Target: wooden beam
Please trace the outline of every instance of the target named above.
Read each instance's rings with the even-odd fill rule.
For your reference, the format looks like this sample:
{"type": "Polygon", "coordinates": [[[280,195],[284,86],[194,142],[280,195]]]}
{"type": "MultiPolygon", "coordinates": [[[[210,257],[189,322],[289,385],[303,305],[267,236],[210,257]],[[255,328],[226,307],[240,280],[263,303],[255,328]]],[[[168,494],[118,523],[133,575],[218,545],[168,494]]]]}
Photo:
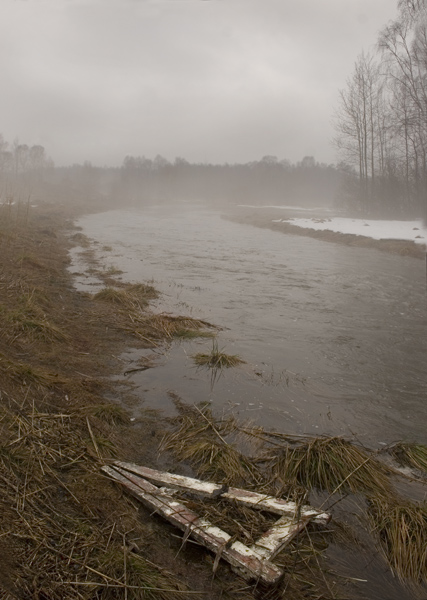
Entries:
{"type": "Polygon", "coordinates": [[[141,477],[123,469],[117,465],[113,467],[103,466],[102,470],[111,477],[122,484],[128,490],[140,501],[164,517],[185,532],[189,532],[192,537],[229,562],[247,580],[260,579],[270,584],[275,583],[283,577],[283,571],[275,565],[262,557],[257,551],[239,542],[231,542],[231,536],[202,518],[172,497],[141,477]]]}
{"type": "Polygon", "coordinates": [[[276,555],[300,532],[305,528],[309,520],[307,519],[297,520],[286,515],[282,517],[250,547],[267,560],[273,560],[276,555]]]}
{"type": "Polygon", "coordinates": [[[316,523],[325,525],[332,519],[330,514],[318,511],[308,506],[299,506],[294,502],[271,496],[237,488],[226,488],[220,485],[192,478],[160,471],[130,463],[115,460],[113,464],[127,471],[137,474],[158,484],[174,489],[179,489],[187,492],[199,494],[206,497],[220,497],[239,502],[247,506],[281,515],[285,514],[294,517],[299,514],[303,519],[307,518],[316,523]]]}

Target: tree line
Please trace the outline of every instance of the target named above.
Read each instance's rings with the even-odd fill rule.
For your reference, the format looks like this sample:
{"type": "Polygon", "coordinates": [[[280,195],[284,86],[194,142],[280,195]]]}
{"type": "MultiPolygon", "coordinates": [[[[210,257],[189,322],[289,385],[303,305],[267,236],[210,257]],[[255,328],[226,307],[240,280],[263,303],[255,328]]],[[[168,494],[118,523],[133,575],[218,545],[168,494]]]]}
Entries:
{"type": "Polygon", "coordinates": [[[341,160],[340,168],[346,174],[340,196],[344,204],[365,214],[378,215],[427,217],[427,0],[399,0],[397,18],[386,25],[379,35],[374,53],[359,55],[344,90],[340,90],[338,106],[334,119],[336,136],[334,141],[341,160]]]}
{"type": "Polygon", "coordinates": [[[45,149],[42,145],[34,145],[30,146],[16,139],[11,143],[5,140],[2,134],[0,134],[0,202],[5,203],[24,196],[28,196],[43,185],[47,171],[53,169],[53,162],[47,155],[45,149]]]}
{"type": "Polygon", "coordinates": [[[150,159],[139,156],[126,156],[120,171],[120,191],[130,202],[175,201],[201,201],[217,204],[235,203],[264,205],[271,204],[289,204],[308,207],[332,205],[335,200],[341,174],[335,166],[316,162],[314,158],[309,156],[305,157],[298,163],[292,164],[287,160],[280,160],[274,156],[265,156],[260,160],[242,164],[195,164],[178,157],[172,163],[161,156],[150,159]]]}

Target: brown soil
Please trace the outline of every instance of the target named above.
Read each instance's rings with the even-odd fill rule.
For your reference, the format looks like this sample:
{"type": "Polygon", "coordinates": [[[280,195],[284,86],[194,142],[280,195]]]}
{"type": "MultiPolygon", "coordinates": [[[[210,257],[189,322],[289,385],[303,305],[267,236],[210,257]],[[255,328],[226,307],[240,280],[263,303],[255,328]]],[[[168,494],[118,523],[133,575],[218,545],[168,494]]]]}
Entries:
{"type": "Polygon", "coordinates": [[[278,219],[277,210],[267,208],[257,209],[247,207],[239,207],[226,213],[225,218],[233,221],[281,232],[287,234],[310,237],[323,241],[341,244],[354,247],[363,248],[372,248],[391,253],[421,259],[425,259],[426,251],[423,245],[403,240],[377,240],[364,236],[340,233],[327,230],[322,231],[294,226],[289,222],[273,222],[273,219],[278,219]]]}

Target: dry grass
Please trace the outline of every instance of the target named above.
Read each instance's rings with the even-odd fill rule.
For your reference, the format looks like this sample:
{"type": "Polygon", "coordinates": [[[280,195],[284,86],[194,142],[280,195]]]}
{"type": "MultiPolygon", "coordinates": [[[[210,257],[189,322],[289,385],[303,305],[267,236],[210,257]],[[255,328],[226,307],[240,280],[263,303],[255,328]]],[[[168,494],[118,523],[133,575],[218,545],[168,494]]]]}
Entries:
{"type": "Polygon", "coordinates": [[[210,353],[198,353],[192,356],[194,361],[197,366],[203,366],[215,370],[221,370],[225,368],[230,368],[246,362],[237,355],[231,355],[227,354],[218,348],[218,344],[216,340],[213,340],[212,349],[210,353]]]}
{"type": "Polygon", "coordinates": [[[271,470],[272,477],[288,483],[301,485],[307,489],[314,489],[325,490],[331,493],[340,490],[341,492],[350,491],[354,493],[362,492],[372,494],[379,494],[385,496],[390,493],[390,487],[385,467],[375,459],[373,455],[341,438],[313,438],[269,450],[265,457],[271,470]]]}
{"type": "Polygon", "coordinates": [[[417,505],[409,502],[399,501],[395,499],[376,499],[371,500],[369,515],[374,529],[378,534],[383,551],[393,571],[402,579],[408,579],[418,582],[427,582],[427,503],[417,505]]]}
{"type": "MultiPolygon", "coordinates": [[[[145,284],[135,284],[121,288],[107,287],[100,291],[93,296],[94,300],[106,302],[127,309],[141,309],[147,306],[149,301],[157,297],[158,293],[152,286],[145,284]]],[[[113,274],[110,270],[108,274],[113,274]]]]}
{"type": "Polygon", "coordinates": [[[133,322],[133,333],[138,337],[143,340],[155,343],[156,340],[170,340],[185,337],[188,331],[189,336],[203,334],[206,330],[213,329],[214,326],[204,321],[183,316],[174,316],[162,313],[158,314],[147,313],[147,314],[130,315],[133,322]]]}
{"type": "MultiPolygon", "coordinates": [[[[108,403],[102,395],[107,388],[100,378],[112,373],[111,348],[119,354],[125,339],[123,329],[133,323],[124,310],[117,312],[117,305],[106,302],[97,306],[83,295],[73,292],[67,272],[66,240],[60,233],[62,221],[52,223],[52,214],[32,215],[18,206],[0,210],[0,242],[2,254],[0,273],[0,596],[4,600],[20,598],[38,598],[46,600],[69,600],[102,598],[155,599],[198,598],[197,594],[187,592],[182,580],[154,564],[149,544],[153,544],[153,537],[130,501],[108,480],[100,475],[100,467],[113,456],[124,458],[124,449],[133,450],[128,416],[120,406],[108,403]]],[[[141,285],[124,289],[140,311],[147,298],[156,295],[152,287],[141,285]]],[[[149,431],[157,427],[153,421],[149,431]]]]}
{"type": "Polygon", "coordinates": [[[390,451],[394,457],[402,466],[406,466],[417,469],[427,474],[427,446],[420,444],[413,444],[400,442],[392,447],[390,451]]]}
{"type": "Polygon", "coordinates": [[[49,372],[43,368],[34,367],[30,364],[20,362],[11,360],[0,354],[0,374],[4,377],[9,378],[25,386],[33,386],[37,388],[48,388],[54,385],[65,383],[65,379],[56,373],[49,372]]]}
{"type": "Polygon", "coordinates": [[[0,449],[0,491],[1,495],[0,532],[2,555],[0,564],[6,560],[20,564],[19,570],[3,574],[3,586],[11,592],[3,598],[30,597],[55,599],[100,598],[157,599],[188,598],[178,579],[156,567],[144,555],[144,541],[146,534],[141,523],[117,490],[96,473],[114,445],[111,439],[106,451],[107,430],[94,419],[86,430],[84,421],[71,414],[41,413],[33,406],[28,412],[24,406],[18,410],[1,406],[0,411],[2,442],[0,449]],[[142,546],[137,556],[132,549],[136,543],[142,546]]]}
{"type": "Polygon", "coordinates": [[[172,451],[178,460],[190,463],[198,475],[221,483],[235,485],[253,485],[259,483],[260,477],[257,467],[252,460],[245,456],[232,445],[226,442],[225,437],[234,431],[234,421],[230,419],[219,423],[215,421],[209,408],[205,407],[201,409],[197,407],[190,408],[186,407],[179,418],[179,427],[172,433],[166,435],[161,446],[161,450],[172,451]]]}

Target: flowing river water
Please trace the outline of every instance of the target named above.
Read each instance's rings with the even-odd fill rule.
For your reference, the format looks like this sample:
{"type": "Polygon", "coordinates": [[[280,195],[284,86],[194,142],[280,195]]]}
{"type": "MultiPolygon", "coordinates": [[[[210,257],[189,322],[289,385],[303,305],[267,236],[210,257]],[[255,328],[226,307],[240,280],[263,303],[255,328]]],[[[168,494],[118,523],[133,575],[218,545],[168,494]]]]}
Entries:
{"type": "MultiPolygon", "coordinates": [[[[110,211],[81,217],[78,224],[86,235],[96,241],[97,256],[105,268],[114,267],[123,271],[122,280],[134,282],[150,281],[162,293],[155,309],[203,319],[223,328],[218,335],[218,347],[231,354],[237,354],[247,362],[240,367],[223,371],[213,385],[208,371],[195,367],[192,354],[211,351],[212,339],[175,343],[163,354],[158,354],[157,367],[129,376],[145,407],[159,408],[173,415],[172,391],[188,403],[210,401],[215,412],[232,412],[240,417],[283,432],[344,435],[374,448],[399,440],[426,442],[425,407],[427,395],[427,323],[425,267],[423,261],[370,249],[349,247],[236,223],[222,218],[221,213],[198,206],[181,205],[110,211]]],[[[75,277],[79,288],[96,292],[96,283],[83,274],[75,277]]],[[[128,370],[135,365],[142,352],[130,351],[122,356],[128,370]]],[[[82,271],[77,248],[74,252],[74,272],[82,271]]]]}
{"type": "MultiPolygon", "coordinates": [[[[153,309],[203,319],[219,326],[218,344],[226,353],[237,354],[247,362],[239,367],[223,371],[214,384],[208,371],[195,367],[192,354],[212,350],[212,340],[204,338],[193,341],[175,342],[169,347],[152,350],[130,349],[119,357],[123,362],[123,380],[130,382],[139,401],[132,409],[135,415],[146,408],[162,409],[168,415],[176,414],[172,398],[176,394],[186,403],[210,402],[215,414],[234,413],[238,418],[288,433],[343,435],[375,449],[398,440],[427,443],[427,430],[425,426],[427,326],[425,264],[421,260],[389,254],[373,249],[349,247],[223,220],[221,213],[198,206],[160,206],[129,210],[114,210],[81,218],[78,224],[93,243],[97,260],[106,271],[123,270],[123,274],[113,276],[134,283],[150,281],[161,293],[153,309]],[[156,367],[126,375],[145,356],[155,359],[156,367]]],[[[331,542],[326,552],[331,569],[352,585],[349,597],[360,600],[411,600],[425,598],[425,588],[406,587],[393,577],[359,520],[363,505],[355,495],[334,506],[334,516],[352,523],[362,543],[354,548],[331,542]]],[[[72,250],[72,266],[77,288],[94,293],[103,283],[88,272],[83,248],[72,250]]]]}

